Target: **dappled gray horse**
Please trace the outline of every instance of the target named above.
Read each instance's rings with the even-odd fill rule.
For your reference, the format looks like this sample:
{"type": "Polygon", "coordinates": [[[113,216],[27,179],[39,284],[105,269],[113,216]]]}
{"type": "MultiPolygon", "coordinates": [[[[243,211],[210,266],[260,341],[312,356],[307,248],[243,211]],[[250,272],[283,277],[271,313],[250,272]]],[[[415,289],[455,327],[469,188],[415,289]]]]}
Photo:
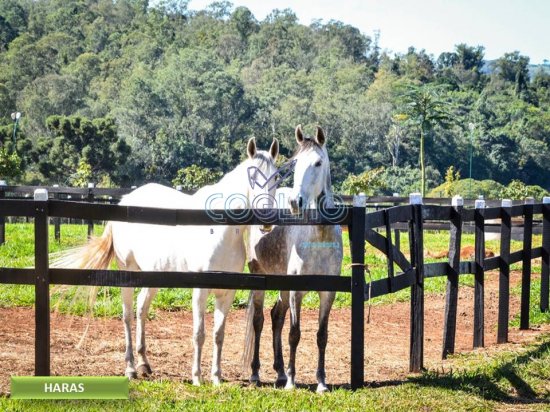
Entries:
{"type": "MultiPolygon", "coordinates": [[[[309,226],[275,226],[271,232],[263,235],[258,231],[251,231],[249,242],[249,268],[252,273],[286,273],[290,275],[315,274],[340,275],[343,255],[341,226],[337,225],[329,226],[307,225],[309,226]]],[[[295,131],[298,148],[293,158],[295,164],[293,188],[277,189],[276,201],[286,198],[293,214],[299,214],[303,209],[318,208],[323,201],[325,208],[335,207],[331,187],[330,168],[323,130],[318,127],[314,138],[304,136],[300,126],[295,131]]],[[[271,312],[273,334],[274,368],[277,373],[277,385],[290,389],[295,387],[295,370],[296,352],[300,337],[300,315],[301,303],[306,291],[281,291],[277,302],[271,312]],[[286,313],[290,306],[291,322],[289,339],[290,349],[290,357],[286,374],[284,368],[281,335],[286,313]]],[[[259,358],[260,338],[263,327],[264,318],[263,313],[264,291],[252,291],[248,310],[244,360],[245,368],[252,367],[251,382],[258,384],[260,363],[259,358]]],[[[335,292],[319,292],[320,299],[319,326],[317,334],[318,355],[317,378],[318,383],[317,392],[327,391],[325,380],[325,349],[327,344],[329,315],[335,296],[335,292]]]]}

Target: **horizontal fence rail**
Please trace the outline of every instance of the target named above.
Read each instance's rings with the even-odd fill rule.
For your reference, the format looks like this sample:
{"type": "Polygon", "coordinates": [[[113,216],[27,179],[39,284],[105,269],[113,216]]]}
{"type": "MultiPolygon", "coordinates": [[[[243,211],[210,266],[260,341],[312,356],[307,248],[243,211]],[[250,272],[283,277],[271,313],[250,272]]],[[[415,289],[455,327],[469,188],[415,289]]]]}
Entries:
{"type": "Polygon", "coordinates": [[[506,342],[509,318],[509,281],[510,265],[522,262],[522,300],[521,309],[522,329],[529,326],[529,297],[532,259],[542,258],[540,310],[548,311],[548,298],[550,242],[550,198],[545,198],[542,204],[514,204],[509,201],[497,205],[477,200],[476,209],[466,208],[462,199],[454,199],[452,205],[424,205],[420,196],[411,196],[408,204],[395,205],[394,198],[390,207],[367,213],[366,197],[356,197],[353,204],[329,209],[321,213],[310,209],[301,216],[293,216],[286,209],[236,210],[191,210],[148,208],[95,203],[64,200],[58,198],[64,188],[59,188],[52,199],[51,193],[39,189],[32,199],[18,199],[0,195],[0,217],[14,216],[35,218],[35,267],[26,269],[0,268],[0,284],[25,284],[35,286],[35,371],[36,375],[50,375],[50,319],[49,284],[81,286],[203,288],[266,290],[336,291],[352,294],[351,333],[351,382],[353,389],[362,386],[364,379],[364,301],[411,287],[410,371],[420,371],[423,367],[424,321],[424,280],[432,277],[447,276],[447,285],[442,358],[454,352],[459,275],[471,274],[475,275],[474,347],[484,345],[484,279],[486,271],[499,269],[499,298],[498,343],[506,342]],[[224,272],[145,272],[49,268],[48,263],[48,221],[54,219],[68,218],[150,224],[174,225],[342,225],[348,227],[352,266],[352,276],[262,274],[248,274],[224,272]],[[428,222],[444,222],[449,228],[450,241],[447,261],[424,263],[423,231],[427,229],[428,222]],[[387,259],[387,277],[366,282],[365,243],[383,252],[387,259]],[[500,219],[501,248],[499,256],[486,257],[484,247],[486,220],[500,219]],[[475,228],[475,257],[471,260],[460,260],[462,228],[469,224],[475,228]],[[510,252],[512,218],[522,218],[525,229],[522,250],[510,252]],[[542,246],[532,247],[532,237],[535,215],[542,215],[542,246]],[[409,233],[408,259],[400,244],[398,225],[409,233]],[[395,273],[394,264],[400,271],[395,273]]]}

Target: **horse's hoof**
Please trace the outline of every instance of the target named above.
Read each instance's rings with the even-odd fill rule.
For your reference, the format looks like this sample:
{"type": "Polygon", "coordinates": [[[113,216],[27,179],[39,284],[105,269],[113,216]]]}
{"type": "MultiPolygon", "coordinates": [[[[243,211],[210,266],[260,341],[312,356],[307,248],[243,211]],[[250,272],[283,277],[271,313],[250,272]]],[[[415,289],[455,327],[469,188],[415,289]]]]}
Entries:
{"type": "Polygon", "coordinates": [[[296,388],[295,383],[290,380],[288,380],[285,386],[285,390],[294,390],[296,388]]]}
{"type": "Polygon", "coordinates": [[[138,375],[143,378],[148,377],[152,375],[152,370],[148,364],[142,364],[138,366],[137,371],[138,375]]]}
{"type": "Polygon", "coordinates": [[[193,377],[192,382],[193,386],[201,386],[202,384],[202,379],[198,377],[193,377]]]}
{"type": "Polygon", "coordinates": [[[260,386],[260,379],[258,375],[252,375],[249,380],[250,384],[253,386],[260,386]]]}
{"type": "Polygon", "coordinates": [[[285,387],[287,383],[287,378],[286,376],[284,377],[278,377],[275,384],[276,387],[285,387]]]}
{"type": "Polygon", "coordinates": [[[126,373],[125,371],[125,376],[128,377],[129,380],[137,379],[138,376],[137,375],[136,371],[127,371],[126,373]]]}
{"type": "Polygon", "coordinates": [[[329,390],[327,386],[323,383],[319,383],[317,388],[316,392],[320,394],[323,393],[328,392],[329,390]]]}

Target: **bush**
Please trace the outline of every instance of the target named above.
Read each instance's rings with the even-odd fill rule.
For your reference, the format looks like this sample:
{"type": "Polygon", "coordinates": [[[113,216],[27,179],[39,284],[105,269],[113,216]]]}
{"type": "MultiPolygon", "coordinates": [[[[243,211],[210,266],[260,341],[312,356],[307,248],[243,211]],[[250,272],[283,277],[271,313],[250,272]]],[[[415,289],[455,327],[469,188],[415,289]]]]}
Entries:
{"type": "Polygon", "coordinates": [[[459,195],[465,198],[477,198],[477,196],[482,195],[486,199],[497,199],[501,197],[501,193],[505,187],[501,184],[493,180],[487,179],[481,181],[467,178],[467,179],[456,180],[450,183],[446,182],[433,189],[428,193],[427,197],[450,197],[455,195],[459,195]]]}
{"type": "Polygon", "coordinates": [[[201,167],[197,165],[191,165],[191,166],[178,170],[176,177],[172,180],[173,186],[181,185],[183,190],[188,191],[195,191],[207,185],[215,183],[220,179],[223,174],[218,171],[214,171],[208,168],[201,167]]]}

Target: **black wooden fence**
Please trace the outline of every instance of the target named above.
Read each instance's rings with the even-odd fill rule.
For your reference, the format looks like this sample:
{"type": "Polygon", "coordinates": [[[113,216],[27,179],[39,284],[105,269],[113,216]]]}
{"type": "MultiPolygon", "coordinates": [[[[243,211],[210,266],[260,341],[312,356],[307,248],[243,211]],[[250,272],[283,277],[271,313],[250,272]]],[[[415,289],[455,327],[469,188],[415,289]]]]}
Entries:
{"type": "Polygon", "coordinates": [[[523,261],[521,307],[521,328],[529,328],[529,305],[532,259],[542,257],[540,310],[548,311],[550,232],[550,198],[544,198],[546,203],[513,205],[506,203],[499,207],[485,208],[480,202],[475,209],[466,209],[460,203],[453,206],[423,205],[419,197],[411,197],[411,204],[396,206],[366,214],[364,199],[356,198],[353,206],[343,206],[344,214],[332,209],[323,215],[308,210],[301,218],[285,215],[285,219],[274,218],[279,211],[262,211],[262,217],[249,210],[244,221],[241,209],[238,221],[227,211],[215,211],[225,222],[213,221],[204,210],[171,210],[76,202],[49,198],[46,190],[37,190],[33,200],[0,199],[0,216],[25,216],[34,218],[35,232],[35,269],[0,268],[0,284],[26,284],[35,286],[35,375],[50,375],[50,317],[49,284],[126,287],[225,288],[231,289],[337,291],[352,293],[351,333],[351,388],[360,388],[364,381],[364,302],[369,299],[411,287],[410,346],[410,371],[417,372],[423,368],[424,316],[424,280],[430,277],[447,276],[447,287],[442,356],[453,353],[456,327],[458,279],[461,274],[475,274],[474,347],[483,346],[485,333],[483,308],[485,271],[500,269],[498,329],[498,343],[507,341],[509,314],[509,284],[510,264],[523,261]],[[142,272],[48,268],[48,220],[62,217],[90,220],[108,220],[169,225],[246,225],[267,223],[282,225],[347,225],[351,243],[352,277],[312,275],[298,276],[248,274],[217,272],[142,272]],[[424,220],[451,222],[449,261],[424,264],[423,225],[424,220]],[[367,283],[365,279],[365,241],[386,254],[388,262],[388,277],[367,283]],[[485,224],[486,219],[502,219],[500,256],[485,258],[484,247],[485,224]],[[475,222],[475,261],[460,261],[460,248],[463,222],[475,222]],[[525,219],[525,233],[522,250],[510,253],[511,218],[521,216],[525,219]],[[405,223],[408,227],[410,250],[410,262],[392,238],[392,224],[405,223]],[[533,248],[531,238],[532,216],[542,214],[543,224],[543,239],[541,247],[533,248]],[[402,271],[394,274],[394,264],[402,271]],[[339,216],[336,220],[326,216],[339,216]]]}

